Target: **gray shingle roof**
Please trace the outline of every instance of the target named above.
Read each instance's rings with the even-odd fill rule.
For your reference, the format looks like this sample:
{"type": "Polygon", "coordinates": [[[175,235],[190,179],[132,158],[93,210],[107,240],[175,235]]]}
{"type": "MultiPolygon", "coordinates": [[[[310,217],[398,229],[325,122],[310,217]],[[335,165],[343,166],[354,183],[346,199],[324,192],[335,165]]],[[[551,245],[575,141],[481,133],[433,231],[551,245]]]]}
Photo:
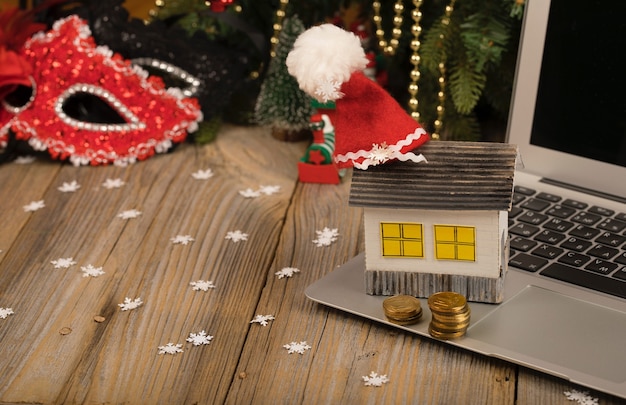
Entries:
{"type": "Polygon", "coordinates": [[[364,170],[354,169],[349,200],[351,206],[390,208],[458,210],[510,210],[517,151],[517,146],[501,143],[436,141],[430,141],[414,152],[423,154],[427,161],[420,163],[394,161],[364,170]]]}

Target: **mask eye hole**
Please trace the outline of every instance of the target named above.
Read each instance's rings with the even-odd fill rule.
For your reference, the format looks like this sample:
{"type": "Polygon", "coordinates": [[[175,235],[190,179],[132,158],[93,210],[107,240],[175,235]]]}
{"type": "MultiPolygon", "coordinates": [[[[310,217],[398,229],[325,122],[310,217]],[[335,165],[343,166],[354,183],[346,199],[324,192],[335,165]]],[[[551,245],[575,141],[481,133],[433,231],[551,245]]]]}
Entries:
{"type": "Polygon", "coordinates": [[[109,124],[122,124],[126,123],[123,117],[105,101],[95,95],[87,93],[76,93],[66,98],[62,105],[62,110],[69,118],[83,122],[109,124]]]}
{"type": "Polygon", "coordinates": [[[3,99],[2,103],[5,109],[13,114],[17,114],[27,108],[31,104],[35,97],[35,93],[36,86],[33,78],[30,77],[31,86],[18,85],[17,88],[10,93],[3,99]]]}
{"type": "Polygon", "coordinates": [[[55,102],[55,112],[64,123],[74,128],[98,131],[125,131],[145,128],[145,123],[141,122],[138,117],[111,93],[105,89],[97,86],[86,84],[76,84],[68,88],[55,102]]]}

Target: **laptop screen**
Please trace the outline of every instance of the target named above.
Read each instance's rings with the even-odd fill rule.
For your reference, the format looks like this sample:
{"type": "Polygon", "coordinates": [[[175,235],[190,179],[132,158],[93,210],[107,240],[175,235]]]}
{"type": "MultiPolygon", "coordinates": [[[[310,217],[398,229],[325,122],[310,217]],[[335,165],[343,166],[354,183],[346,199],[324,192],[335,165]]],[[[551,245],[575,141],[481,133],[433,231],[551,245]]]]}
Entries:
{"type": "Polygon", "coordinates": [[[573,2],[569,0],[527,0],[507,131],[507,141],[518,145],[525,172],[533,174],[547,180],[626,200],[626,92],[626,65],[623,54],[626,49],[626,1],[588,0],[584,2],[573,2]]]}
{"type": "Polygon", "coordinates": [[[622,55],[626,48],[626,2],[616,1],[591,0],[581,3],[566,1],[552,1],[545,40],[539,84],[531,137],[531,144],[626,167],[626,58],[622,55]]]}

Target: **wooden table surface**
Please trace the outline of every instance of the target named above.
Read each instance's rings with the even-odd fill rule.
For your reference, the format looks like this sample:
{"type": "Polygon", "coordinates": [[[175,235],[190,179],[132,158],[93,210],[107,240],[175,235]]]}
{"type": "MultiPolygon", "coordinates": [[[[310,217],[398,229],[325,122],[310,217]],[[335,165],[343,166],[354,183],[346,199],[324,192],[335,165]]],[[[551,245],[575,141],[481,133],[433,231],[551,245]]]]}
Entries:
{"type": "MultiPolygon", "coordinates": [[[[11,404],[570,404],[563,391],[582,388],[558,379],[499,360],[478,355],[314,303],[304,296],[306,287],[363,250],[362,210],[348,206],[350,171],[340,185],[299,184],[295,167],[307,144],[275,141],[264,128],[225,126],[214,143],[203,146],[185,144],[166,154],[126,167],[78,167],[42,159],[30,164],[11,163],[0,166],[0,308],[11,308],[13,313],[0,320],[0,404],[11,404]],[[313,241],[324,227],[337,228],[339,237],[332,245],[319,247],[313,241]],[[362,377],[373,371],[388,376],[389,382],[379,387],[365,386],[362,377]],[[239,191],[279,185],[279,192],[246,199],[239,191]],[[195,346],[185,339],[202,331],[214,337],[209,344],[195,346]],[[290,353],[283,346],[291,342],[305,342],[312,347],[302,354],[290,353]],[[142,306],[124,312],[119,305],[127,298],[141,298],[142,306]],[[160,345],[181,344],[182,354],[158,354],[160,345]],[[84,278],[81,267],[101,267],[104,275],[84,278]],[[190,283],[201,280],[214,282],[215,288],[195,291],[190,283]],[[81,187],[74,192],[60,192],[57,187],[75,180],[81,187]],[[274,315],[266,327],[250,321],[257,315],[274,315]],[[67,268],[55,268],[53,261],[71,257],[75,264],[67,268]],[[211,168],[214,177],[196,180],[191,173],[211,168]],[[288,266],[301,271],[280,279],[275,273],[288,266]],[[236,242],[225,237],[238,229],[249,237],[236,242]],[[132,209],[142,212],[137,218],[121,219],[118,214],[132,209]],[[43,200],[45,207],[26,213],[24,205],[43,200]],[[178,235],[188,235],[195,239],[186,245],[171,242],[178,235]],[[109,189],[102,185],[108,180],[122,179],[123,186],[109,189]]],[[[617,399],[591,391],[601,404],[620,403],[617,399]]]]}

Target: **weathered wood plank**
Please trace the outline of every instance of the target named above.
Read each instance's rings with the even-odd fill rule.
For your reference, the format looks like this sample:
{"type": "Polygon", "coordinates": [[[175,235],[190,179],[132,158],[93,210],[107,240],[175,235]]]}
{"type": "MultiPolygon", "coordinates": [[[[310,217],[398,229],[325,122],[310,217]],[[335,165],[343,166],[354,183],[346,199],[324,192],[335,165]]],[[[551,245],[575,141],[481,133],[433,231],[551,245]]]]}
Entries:
{"type": "Polygon", "coordinates": [[[0,220],[0,250],[6,252],[14,241],[24,225],[30,219],[31,214],[23,211],[23,206],[35,201],[41,200],[46,190],[53,185],[61,168],[58,163],[20,164],[10,162],[0,165],[0,188],[2,192],[0,220]],[[37,187],[32,186],[37,183],[37,187]]]}
{"type": "Polygon", "coordinates": [[[263,131],[246,131],[235,128],[221,135],[221,141],[203,148],[186,146],[167,156],[157,157],[125,169],[115,168],[82,168],[75,173],[85,192],[59,197],[57,189],[46,191],[47,209],[36,212],[15,245],[0,264],[0,272],[14,275],[1,280],[2,301],[10,303],[16,313],[3,323],[0,338],[10,355],[0,360],[0,368],[11,371],[0,376],[0,396],[5,402],[78,403],[182,403],[190,391],[199,390],[207,403],[223,400],[269,265],[272,260],[297,175],[287,162],[296,162],[305,146],[274,141],[263,131]],[[280,185],[280,194],[253,199],[242,198],[238,190],[261,185],[280,185]],[[210,346],[192,347],[184,338],[203,329],[216,337],[210,346]],[[77,266],[89,263],[102,267],[106,274],[93,280],[80,277],[77,266]],[[157,347],[169,342],[184,343],[185,353],[175,356],[157,356],[157,347]],[[127,297],[141,297],[145,304],[134,311],[122,312],[117,305],[127,297]],[[193,291],[188,283],[201,279],[212,279],[219,288],[206,292],[193,291]],[[105,178],[120,175],[127,184],[120,189],[104,190],[98,186],[105,178]],[[69,269],[51,269],[50,260],[61,257],[74,257],[78,264],[69,269]],[[238,229],[250,234],[249,241],[234,243],[225,239],[226,232],[238,229]],[[209,167],[215,171],[215,176],[204,182],[191,179],[191,172],[209,167]],[[169,239],[179,234],[190,234],[197,240],[188,246],[173,245],[169,239]],[[120,211],[134,208],[144,212],[138,219],[125,220],[115,217],[120,211]],[[93,321],[94,314],[107,318],[102,324],[93,321]],[[68,335],[58,333],[63,326],[73,329],[68,335]],[[194,379],[206,372],[209,378],[194,379]]]}

